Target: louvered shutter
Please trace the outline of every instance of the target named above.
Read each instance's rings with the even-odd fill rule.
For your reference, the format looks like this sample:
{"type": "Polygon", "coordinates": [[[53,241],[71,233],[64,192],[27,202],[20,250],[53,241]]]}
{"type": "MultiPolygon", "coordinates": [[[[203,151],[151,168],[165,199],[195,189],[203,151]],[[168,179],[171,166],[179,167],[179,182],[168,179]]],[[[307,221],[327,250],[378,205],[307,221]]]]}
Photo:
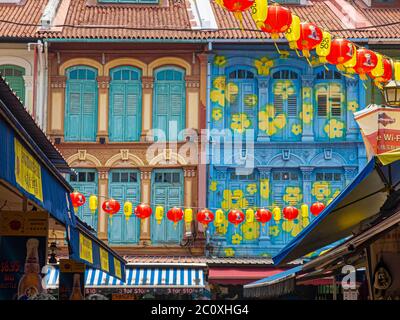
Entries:
{"type": "Polygon", "coordinates": [[[111,103],[110,110],[111,114],[110,125],[110,137],[111,141],[123,141],[125,128],[125,88],[124,84],[119,84],[113,82],[111,86],[111,103]]]}
{"type": "Polygon", "coordinates": [[[76,141],[80,140],[81,136],[82,120],[81,107],[82,109],[81,102],[81,84],[78,82],[72,82],[67,85],[67,96],[66,119],[66,126],[65,139],[67,140],[76,141]]]}
{"type": "Polygon", "coordinates": [[[126,108],[125,131],[125,141],[138,141],[140,136],[141,129],[139,116],[140,108],[141,94],[140,83],[130,84],[126,85],[126,108]]]}

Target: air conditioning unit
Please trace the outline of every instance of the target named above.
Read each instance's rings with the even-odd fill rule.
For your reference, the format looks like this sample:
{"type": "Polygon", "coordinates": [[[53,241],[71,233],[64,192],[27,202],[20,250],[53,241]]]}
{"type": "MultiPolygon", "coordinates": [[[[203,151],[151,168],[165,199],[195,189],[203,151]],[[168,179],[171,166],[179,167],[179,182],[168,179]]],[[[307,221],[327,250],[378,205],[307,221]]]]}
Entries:
{"type": "Polygon", "coordinates": [[[49,1],[45,8],[42,16],[40,20],[41,26],[41,28],[46,29],[50,28],[52,25],[53,20],[56,14],[58,8],[60,4],[61,0],[49,0],[49,1]]]}

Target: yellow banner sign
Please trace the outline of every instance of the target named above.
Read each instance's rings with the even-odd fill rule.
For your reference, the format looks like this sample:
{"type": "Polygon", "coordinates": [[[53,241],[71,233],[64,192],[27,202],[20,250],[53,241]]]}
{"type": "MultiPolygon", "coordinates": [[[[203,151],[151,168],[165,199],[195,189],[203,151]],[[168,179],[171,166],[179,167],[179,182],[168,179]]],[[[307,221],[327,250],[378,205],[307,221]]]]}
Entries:
{"type": "Polygon", "coordinates": [[[16,182],[25,190],[29,193],[33,195],[39,200],[43,202],[42,184],[41,173],[41,168],[39,164],[21,144],[15,137],[14,141],[15,151],[15,172],[16,182]]]}
{"type": "Polygon", "coordinates": [[[0,236],[42,236],[47,237],[48,233],[48,213],[44,212],[29,212],[25,213],[21,212],[0,212],[0,236]]]}
{"type": "Polygon", "coordinates": [[[114,264],[115,274],[118,278],[122,278],[121,269],[121,264],[119,260],[115,258],[114,259],[114,264]]]}
{"type": "Polygon", "coordinates": [[[84,273],[85,271],[85,264],[83,263],[77,262],[73,260],[67,259],[60,259],[60,271],[66,273],[84,273]]]}
{"type": "Polygon", "coordinates": [[[92,241],[88,238],[84,236],[84,235],[80,233],[79,236],[79,250],[80,258],[92,264],[93,264],[93,248],[92,241]]]}
{"type": "Polygon", "coordinates": [[[100,249],[100,255],[101,269],[104,271],[109,272],[109,265],[108,252],[105,250],[101,248],[100,249]]]}

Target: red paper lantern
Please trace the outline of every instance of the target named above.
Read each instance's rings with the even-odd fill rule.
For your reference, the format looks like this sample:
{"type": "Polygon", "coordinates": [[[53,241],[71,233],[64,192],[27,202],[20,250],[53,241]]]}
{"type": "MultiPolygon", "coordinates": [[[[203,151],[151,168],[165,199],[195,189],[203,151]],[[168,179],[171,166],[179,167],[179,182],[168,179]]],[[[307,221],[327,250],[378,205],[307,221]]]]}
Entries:
{"type": "Polygon", "coordinates": [[[221,0],[220,2],[228,11],[233,12],[241,12],[245,11],[251,7],[254,3],[255,0],[221,0]]]}
{"type": "Polygon", "coordinates": [[[360,76],[361,80],[365,80],[367,79],[366,75],[376,67],[378,61],[378,57],[377,56],[373,51],[363,48],[357,50],[357,61],[356,65],[354,69],[360,76]]]}
{"type": "Polygon", "coordinates": [[[152,212],[152,208],[149,205],[145,204],[142,203],[135,208],[134,212],[137,217],[141,219],[145,219],[151,216],[152,212]]]}
{"type": "Polygon", "coordinates": [[[207,209],[204,209],[197,213],[197,220],[205,226],[207,226],[212,222],[214,221],[214,215],[211,211],[207,209]]]}
{"type": "Polygon", "coordinates": [[[317,216],[325,209],[325,205],[323,203],[319,202],[315,202],[314,205],[313,203],[310,209],[311,213],[315,216],[317,216]]]}
{"type": "Polygon", "coordinates": [[[321,42],[323,38],[323,35],[321,29],[316,25],[314,23],[302,22],[300,25],[300,37],[298,41],[297,42],[297,46],[299,50],[302,50],[304,56],[308,58],[309,56],[310,58],[310,50],[314,49],[321,42]]]}
{"type": "Polygon", "coordinates": [[[382,76],[378,77],[374,77],[371,73],[371,72],[367,74],[373,79],[377,79],[375,80],[379,83],[383,83],[387,82],[391,80],[393,76],[392,65],[390,60],[386,58],[383,58],[383,63],[384,73],[382,76]]]}
{"type": "Polygon", "coordinates": [[[279,33],[285,32],[289,29],[292,22],[292,15],[289,9],[276,4],[268,7],[268,11],[267,18],[264,23],[263,27],[260,29],[265,32],[271,33],[271,39],[279,39],[279,33]]]}
{"type": "Polygon", "coordinates": [[[297,218],[299,213],[298,209],[294,207],[290,206],[283,208],[283,212],[284,218],[286,218],[288,220],[293,220],[297,218]]]}
{"type": "Polygon", "coordinates": [[[110,215],[110,217],[111,217],[120,211],[120,204],[117,200],[113,199],[111,199],[106,201],[102,204],[102,207],[103,211],[110,215]]]}
{"type": "Polygon", "coordinates": [[[350,60],[353,56],[355,48],[352,42],[346,39],[333,39],[331,43],[331,47],[329,55],[326,58],[328,62],[335,65],[340,64],[342,64],[350,60]]]}
{"type": "Polygon", "coordinates": [[[231,210],[228,215],[228,220],[237,227],[240,224],[245,220],[245,216],[243,212],[239,210],[235,209],[233,210],[231,210]]]}
{"type": "Polygon", "coordinates": [[[167,217],[170,221],[174,222],[175,225],[180,221],[183,219],[184,211],[180,208],[175,207],[171,209],[167,212],[167,217]]]}
{"type": "Polygon", "coordinates": [[[262,208],[257,210],[255,216],[256,220],[262,224],[263,225],[270,221],[272,218],[272,214],[269,210],[262,208]]]}
{"type": "Polygon", "coordinates": [[[74,191],[74,192],[70,194],[71,201],[75,211],[76,212],[80,206],[84,205],[86,201],[86,199],[84,195],[76,191],[74,191]]]}

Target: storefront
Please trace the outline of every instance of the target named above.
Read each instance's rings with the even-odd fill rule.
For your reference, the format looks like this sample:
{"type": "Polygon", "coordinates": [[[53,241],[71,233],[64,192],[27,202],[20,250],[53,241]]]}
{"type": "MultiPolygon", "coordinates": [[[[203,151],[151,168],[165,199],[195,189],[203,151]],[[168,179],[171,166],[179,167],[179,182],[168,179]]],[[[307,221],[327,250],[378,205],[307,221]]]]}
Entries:
{"type": "Polygon", "coordinates": [[[0,286],[0,299],[39,299],[46,298],[46,291],[43,285],[42,276],[46,271],[49,232],[64,232],[68,247],[68,258],[91,267],[104,270],[108,273],[124,281],[125,277],[125,261],[92,234],[85,224],[77,218],[73,212],[70,197],[71,188],[60,172],[68,172],[69,168],[64,158],[41,130],[3,79],[0,76],[0,249],[1,255],[0,286]]]}

